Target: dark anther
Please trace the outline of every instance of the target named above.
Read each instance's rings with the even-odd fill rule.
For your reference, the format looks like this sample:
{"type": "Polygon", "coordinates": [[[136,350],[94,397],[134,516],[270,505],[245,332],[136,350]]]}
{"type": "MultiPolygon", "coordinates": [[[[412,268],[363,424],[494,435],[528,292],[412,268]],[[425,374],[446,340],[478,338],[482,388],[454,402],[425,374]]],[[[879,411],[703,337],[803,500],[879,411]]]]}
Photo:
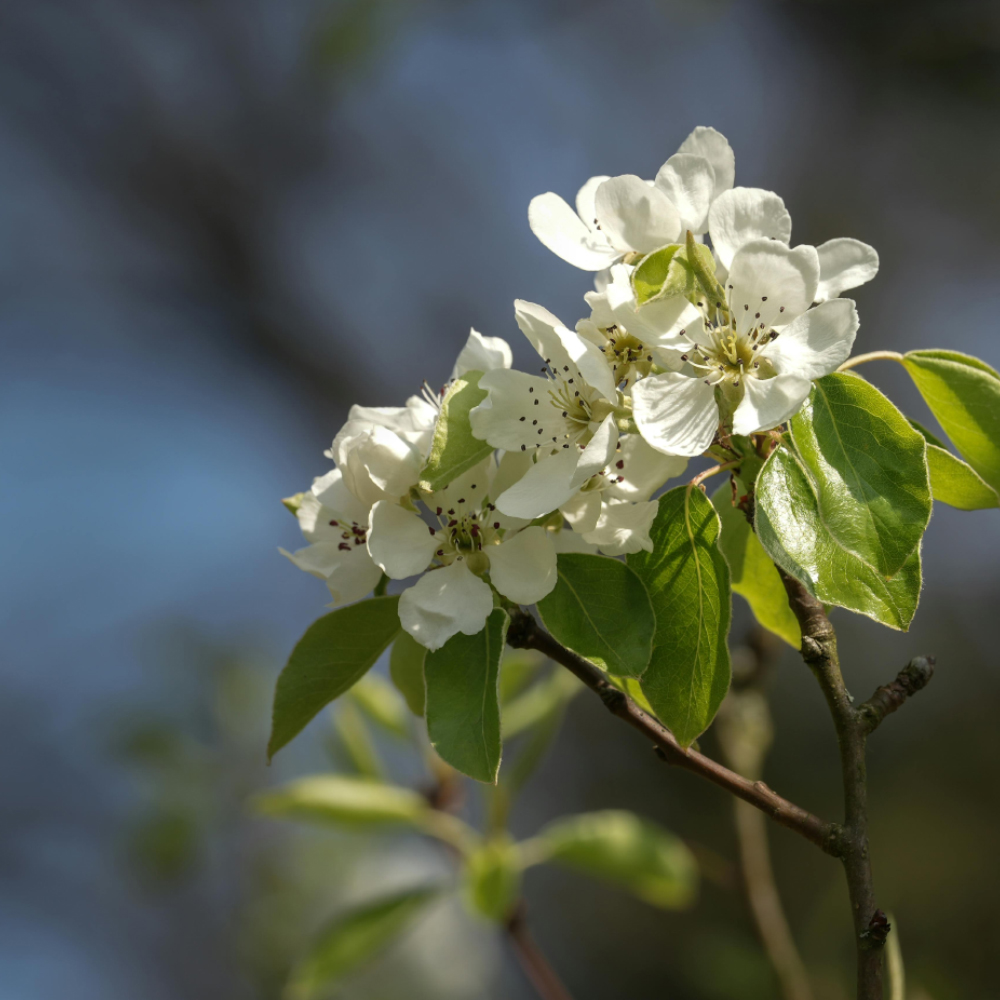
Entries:
{"type": "Polygon", "coordinates": [[[623,469],[624,465],[624,460],[618,460],[615,464],[616,468],[620,470],[623,469]]]}

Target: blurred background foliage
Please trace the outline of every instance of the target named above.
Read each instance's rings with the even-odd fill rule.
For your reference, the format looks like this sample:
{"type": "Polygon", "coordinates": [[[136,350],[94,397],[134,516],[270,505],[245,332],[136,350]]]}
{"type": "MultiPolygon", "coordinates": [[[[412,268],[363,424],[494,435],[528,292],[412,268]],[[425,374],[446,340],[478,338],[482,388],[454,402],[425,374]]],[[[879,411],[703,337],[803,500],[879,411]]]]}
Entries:
{"type": "MultiPolygon", "coordinates": [[[[882,273],[859,293],[860,349],[947,346],[1000,365],[995,319],[1000,309],[1000,7],[982,0],[662,0],[353,0],[0,0],[0,266],[3,664],[0,726],[0,997],[274,998],[309,935],[336,911],[447,870],[439,848],[419,839],[333,833],[257,818],[245,805],[251,791],[329,766],[330,723],[318,723],[269,770],[263,762],[270,690],[288,648],[324,607],[323,587],[282,562],[275,547],[296,544],[296,527],[277,499],[308,485],[350,403],[388,404],[446,376],[469,327],[508,338],[526,363],[510,311],[513,297],[538,300],[572,323],[589,280],[543,250],[526,227],[527,200],[549,188],[569,197],[591,173],[653,172],[697,123],[719,127],[738,153],[738,183],[774,188],[786,198],[801,243],[850,234],[879,248],[882,273]]],[[[991,625],[1000,596],[1000,525],[993,515],[938,508],[926,540],[924,603],[908,636],[838,613],[848,684],[863,697],[918,652],[938,654],[934,684],[879,731],[871,746],[872,848],[881,904],[898,919],[912,1000],[995,997],[995,973],[1000,676],[991,625]]],[[[581,697],[509,817],[519,838],[566,812],[627,807],[680,833],[702,863],[703,887],[694,910],[659,911],[613,888],[553,867],[530,871],[525,888],[531,926],[577,999],[651,995],[708,1000],[775,996],[737,888],[730,802],[686,775],[669,772],[592,699],[581,697]]],[[[491,929],[444,900],[343,991],[350,997],[528,998],[532,994],[491,929]]],[[[777,877],[819,1000],[848,997],[851,979],[846,903],[838,866],[782,830],[771,830],[777,877]]],[[[786,795],[827,816],[840,811],[835,747],[817,690],[791,651],[778,662],[770,689],[777,735],[765,778],[786,795]]],[[[902,372],[871,368],[871,377],[919,420],[927,415],[902,372]]],[[[377,751],[413,784],[402,749],[386,734],[377,751]]],[[[739,607],[734,639],[750,626],[739,607]]]]}

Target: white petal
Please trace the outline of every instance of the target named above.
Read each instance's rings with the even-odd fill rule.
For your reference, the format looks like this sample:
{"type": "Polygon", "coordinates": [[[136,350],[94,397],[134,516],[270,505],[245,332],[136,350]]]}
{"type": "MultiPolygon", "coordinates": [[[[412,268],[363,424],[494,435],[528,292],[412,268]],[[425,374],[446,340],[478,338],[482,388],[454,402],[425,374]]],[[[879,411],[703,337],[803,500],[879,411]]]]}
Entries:
{"type": "Polygon", "coordinates": [[[655,501],[643,502],[609,502],[604,504],[600,518],[594,530],[584,534],[585,540],[597,545],[601,552],[610,556],[634,553],[642,550],[653,551],[653,545],[649,532],[657,513],[658,505],[655,501]]]}
{"type": "Polygon", "coordinates": [[[577,470],[579,452],[572,448],[542,459],[532,466],[521,479],[497,498],[496,505],[501,512],[512,517],[530,519],[543,516],[557,509],[578,490],[573,484],[573,477],[577,470]]]}
{"type": "Polygon", "coordinates": [[[776,427],[798,411],[811,390],[812,382],[795,375],[779,375],[774,378],[763,380],[752,377],[744,378],[745,393],[735,412],[733,430],[737,435],[746,435],[776,427]]]}
{"type": "Polygon", "coordinates": [[[783,200],[775,193],[760,189],[739,187],[724,192],[714,201],[709,214],[709,229],[714,249],[724,266],[729,268],[737,250],[748,242],[764,238],[776,240],[787,244],[791,235],[791,218],[785,207],[783,200]]]}
{"type": "Polygon", "coordinates": [[[420,451],[396,432],[376,424],[351,435],[341,442],[338,461],[347,487],[363,503],[372,503],[385,497],[397,498],[405,494],[417,482],[424,459],[420,451]]]}
{"type": "Polygon", "coordinates": [[[719,415],[713,388],[700,379],[674,373],[666,373],[641,380],[633,388],[633,415],[640,433],[654,449],[670,455],[693,456],[701,454],[712,442],[719,423],[719,415]]]}
{"type": "Polygon", "coordinates": [[[835,371],[850,355],[859,325],[858,315],[853,300],[837,298],[823,303],[807,311],[781,331],[777,339],[767,344],[762,353],[779,374],[793,374],[806,379],[816,379],[835,371]]]}
{"type": "Polygon", "coordinates": [[[609,179],[608,175],[598,175],[590,178],[579,190],[575,200],[577,213],[586,226],[592,228],[596,223],[595,199],[597,190],[603,182],[609,179]]]}
{"type": "Polygon", "coordinates": [[[337,543],[324,542],[312,545],[293,553],[279,550],[301,569],[324,580],[329,588],[334,604],[346,604],[359,600],[374,589],[383,572],[371,559],[364,545],[350,545],[348,549],[341,549],[337,543]]]}
{"type": "Polygon", "coordinates": [[[517,604],[534,604],[552,591],[557,581],[557,566],[556,553],[549,532],[540,526],[531,526],[503,541],[499,546],[489,547],[490,579],[494,586],[501,594],[517,604]]]}
{"type": "Polygon", "coordinates": [[[790,323],[805,311],[814,300],[819,278],[819,261],[814,247],[804,245],[791,249],[777,241],[757,240],[743,246],[734,257],[727,284],[727,293],[738,331],[741,335],[762,324],[764,330],[774,326],[780,327],[790,323]]]}
{"type": "Polygon", "coordinates": [[[629,434],[622,437],[612,465],[607,470],[608,477],[622,478],[622,482],[616,482],[605,490],[607,498],[625,499],[633,501],[648,500],[656,490],[668,480],[682,474],[687,466],[687,458],[662,453],[653,449],[639,434],[629,434]]]}
{"type": "Polygon", "coordinates": [[[568,528],[552,533],[552,540],[554,548],[557,554],[570,553],[582,553],[597,554],[597,546],[585,541],[577,532],[568,528]]]}
{"type": "Polygon", "coordinates": [[[569,501],[562,505],[561,510],[567,522],[572,526],[574,530],[581,533],[593,530],[596,526],[601,513],[602,505],[602,500],[600,492],[593,491],[574,495],[569,501]]]}
{"type": "Polygon", "coordinates": [[[431,530],[419,515],[390,501],[384,500],[374,504],[371,515],[371,527],[368,534],[368,550],[374,562],[392,579],[402,579],[419,574],[427,569],[438,543],[431,530]]]}
{"type": "Polygon", "coordinates": [[[457,561],[450,565],[425,574],[417,583],[403,592],[399,601],[399,615],[402,626],[415,640],[430,650],[439,649],[450,638],[459,632],[470,635],[480,632],[493,608],[493,596],[491,588],[483,580],[471,573],[463,561],[457,561]]]}
{"type": "Polygon", "coordinates": [[[571,481],[572,489],[578,489],[589,479],[604,469],[611,461],[615,453],[618,441],[618,431],[614,416],[610,414],[602,423],[579,457],[576,470],[571,481]]]}
{"type": "Polygon", "coordinates": [[[331,510],[337,519],[344,519],[361,525],[367,524],[369,508],[360,502],[346,486],[341,469],[334,469],[325,475],[314,480],[311,491],[312,494],[322,506],[331,510]]]}
{"type": "Polygon", "coordinates": [[[820,280],[816,300],[823,301],[836,297],[846,291],[871,281],[877,274],[879,267],[879,258],[875,249],[860,241],[849,238],[839,238],[828,241],[817,248],[820,262],[820,280]]]}
{"type": "Polygon", "coordinates": [[[548,396],[549,380],[511,369],[497,369],[483,374],[479,386],[488,391],[487,397],[470,411],[470,422],[473,435],[494,447],[513,452],[535,448],[539,440],[548,440],[564,432],[560,411],[554,409],[548,396]],[[537,432],[540,426],[543,432],[540,436],[537,432]]]}
{"type": "Polygon", "coordinates": [[[638,307],[631,284],[629,269],[623,265],[615,265],[611,270],[612,279],[607,289],[606,298],[615,321],[645,344],[656,346],[666,346],[686,349],[691,345],[681,334],[682,330],[701,319],[701,313],[682,296],[648,302],[638,307]]]}
{"type": "Polygon", "coordinates": [[[443,488],[428,495],[424,498],[425,505],[436,513],[438,507],[444,510],[455,509],[455,516],[460,517],[470,512],[478,512],[484,500],[491,492],[491,484],[496,472],[496,462],[492,454],[453,480],[443,488]]]}
{"type": "Polygon", "coordinates": [[[655,181],[657,188],[664,192],[679,212],[681,220],[681,232],[689,230],[694,234],[704,233],[707,228],[708,213],[715,189],[715,178],[714,169],[705,157],[685,153],[678,153],[668,159],[658,171],[655,181]]]}
{"type": "Polygon", "coordinates": [[[515,316],[520,328],[541,358],[550,362],[552,367],[567,378],[581,378],[607,397],[614,396],[615,383],[608,364],[598,346],[563,325],[556,316],[540,305],[522,300],[515,300],[515,316]]]}
{"type": "Polygon", "coordinates": [[[713,128],[700,126],[695,128],[678,149],[678,153],[695,155],[706,158],[713,168],[715,183],[712,198],[717,198],[724,192],[732,188],[735,180],[735,156],[726,138],[713,128]]]}
{"type": "Polygon", "coordinates": [[[607,266],[620,256],[619,252],[610,246],[600,233],[592,231],[563,199],[551,192],[534,197],[529,205],[528,218],[531,230],[548,249],[569,263],[583,270],[597,271],[607,266]]]}
{"type": "Polygon", "coordinates": [[[612,245],[621,251],[649,252],[677,240],[680,233],[680,216],[676,208],[661,191],[634,175],[623,175],[606,180],[596,191],[595,209],[602,231],[612,245]]]}
{"type": "Polygon", "coordinates": [[[504,452],[498,463],[496,471],[490,483],[489,498],[493,500],[523,477],[533,463],[533,454],[519,451],[504,452]]]}
{"type": "Polygon", "coordinates": [[[473,328],[466,343],[455,362],[451,378],[455,379],[470,371],[484,371],[512,367],[512,355],[510,347],[502,337],[485,337],[473,328]]]}

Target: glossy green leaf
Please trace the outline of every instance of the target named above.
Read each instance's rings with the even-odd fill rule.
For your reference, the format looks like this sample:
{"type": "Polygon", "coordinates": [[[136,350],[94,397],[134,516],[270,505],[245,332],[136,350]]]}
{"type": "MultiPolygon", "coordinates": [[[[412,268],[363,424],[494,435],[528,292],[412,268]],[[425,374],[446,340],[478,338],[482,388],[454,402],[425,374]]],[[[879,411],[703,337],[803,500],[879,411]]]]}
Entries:
{"type": "Polygon", "coordinates": [[[731,503],[731,487],[725,483],[711,498],[721,520],[720,548],[729,566],[732,589],[747,601],[759,623],[783,639],[797,650],[801,644],[801,632],[798,622],[790,608],[787,594],[776,567],[759,542],[743,512],[731,503]]]}
{"type": "Polygon", "coordinates": [[[627,563],[646,585],[657,623],[650,664],[640,681],[642,691],[658,717],[672,730],[681,745],[688,746],[708,727],[728,689],[731,675],[727,639],[731,616],[729,569],[718,545],[720,522],[713,505],[700,490],[680,486],[661,496],[650,534],[655,550],[626,556],[627,563]]]}
{"type": "Polygon", "coordinates": [[[397,689],[403,696],[411,712],[418,717],[423,717],[426,697],[424,675],[424,666],[427,653],[427,649],[406,632],[402,630],[393,645],[390,657],[390,676],[397,689]]]}
{"type": "Polygon", "coordinates": [[[656,622],[643,581],[624,563],[608,557],[581,553],[569,553],[558,556],[558,581],[553,591],[536,605],[545,625],[561,643],[615,675],[640,676],[649,664],[656,622]]]}
{"type": "Polygon", "coordinates": [[[420,489],[428,492],[440,490],[492,453],[492,446],[472,436],[469,411],[486,397],[486,391],[478,388],[482,372],[472,371],[453,381],[442,401],[440,413],[435,428],[430,451],[421,475],[420,489]]]}
{"type": "Polygon", "coordinates": [[[425,798],[413,790],[364,778],[339,775],[318,775],[299,779],[278,789],[259,794],[254,801],[259,811],[272,816],[346,825],[390,824],[399,823],[420,824],[430,808],[425,798]]]}
{"type": "Polygon", "coordinates": [[[705,292],[700,275],[714,276],[715,265],[711,250],[703,244],[694,243],[694,260],[689,255],[689,248],[682,244],[674,244],[655,250],[640,261],[632,274],[632,283],[639,307],[649,301],[677,296],[696,297],[705,292]]]}
{"type": "Polygon", "coordinates": [[[908,352],[903,358],[903,364],[932,412],[962,457],[995,490],[1000,491],[1000,374],[978,359],[954,351],[929,350],[908,352]]]}
{"type": "Polygon", "coordinates": [[[788,425],[803,467],[811,480],[825,529],[837,544],[884,577],[893,577],[918,547],[930,517],[932,505],[923,438],[889,400],[871,384],[849,373],[834,373],[816,381],[810,397],[788,425]]]}
{"type": "Polygon", "coordinates": [[[893,628],[906,631],[913,617],[920,596],[921,576],[919,548],[891,580],[882,576],[838,543],[822,517],[811,480],[795,455],[786,448],[778,448],[770,456],[757,480],[756,495],[756,528],[758,537],[768,555],[787,572],[801,581],[821,601],[861,613],[893,628]]]}
{"type": "Polygon", "coordinates": [[[924,437],[927,444],[927,458],[933,499],[965,511],[1000,507],[1000,496],[968,464],[951,454],[943,442],[917,421],[908,418],[910,424],[924,437]]]}
{"type": "Polygon", "coordinates": [[[668,909],[686,908],[695,900],[698,883],[698,870],[694,857],[680,838],[659,826],[628,811],[608,810],[563,818],[546,826],[537,837],[521,846],[531,862],[551,861],[618,885],[652,905],[668,909]]]}
{"type": "Polygon", "coordinates": [[[502,923],[508,919],[519,897],[521,878],[520,856],[517,848],[505,835],[489,840],[466,857],[462,875],[462,887],[464,900],[471,911],[492,921],[502,923]]]}
{"type": "Polygon", "coordinates": [[[479,781],[495,783],[502,751],[498,689],[499,666],[503,652],[509,620],[503,609],[495,609],[490,615],[483,630],[475,635],[456,634],[438,650],[429,652],[425,664],[427,726],[431,742],[440,757],[459,771],[479,781]]]}
{"type": "Polygon", "coordinates": [[[294,738],[323,707],[353,686],[371,667],[401,630],[397,610],[398,596],[384,596],[363,601],[337,610],[321,618],[310,627],[295,647],[277,682],[272,717],[272,730],[268,748],[269,758],[294,738]]]}
{"type": "Polygon", "coordinates": [[[440,894],[436,888],[419,888],[406,890],[358,907],[338,916],[324,928],[308,953],[293,969],[284,995],[286,1000],[310,1000],[328,996],[343,978],[373,958],[402,933],[419,913],[440,894]]]}
{"type": "Polygon", "coordinates": [[[386,678],[375,672],[369,672],[351,688],[349,694],[369,719],[386,730],[399,736],[406,737],[410,732],[410,718],[406,702],[401,694],[386,678]]]}

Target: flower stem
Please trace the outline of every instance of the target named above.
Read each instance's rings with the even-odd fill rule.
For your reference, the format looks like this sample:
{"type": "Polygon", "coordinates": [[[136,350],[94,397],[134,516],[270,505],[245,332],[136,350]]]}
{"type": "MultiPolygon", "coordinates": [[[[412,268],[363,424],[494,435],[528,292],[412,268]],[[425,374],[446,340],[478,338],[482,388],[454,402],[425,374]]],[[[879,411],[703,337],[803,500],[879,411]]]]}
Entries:
{"type": "Polygon", "coordinates": [[[696,475],[690,482],[688,486],[689,490],[696,487],[700,486],[704,480],[719,473],[738,466],[742,463],[743,459],[739,458],[734,460],[719,464],[709,468],[696,475]]]}
{"type": "Polygon", "coordinates": [[[897,352],[887,351],[874,351],[849,358],[849,359],[836,370],[841,371],[845,371],[866,363],[877,360],[893,360],[901,363],[903,359],[903,355],[897,352]]]}

